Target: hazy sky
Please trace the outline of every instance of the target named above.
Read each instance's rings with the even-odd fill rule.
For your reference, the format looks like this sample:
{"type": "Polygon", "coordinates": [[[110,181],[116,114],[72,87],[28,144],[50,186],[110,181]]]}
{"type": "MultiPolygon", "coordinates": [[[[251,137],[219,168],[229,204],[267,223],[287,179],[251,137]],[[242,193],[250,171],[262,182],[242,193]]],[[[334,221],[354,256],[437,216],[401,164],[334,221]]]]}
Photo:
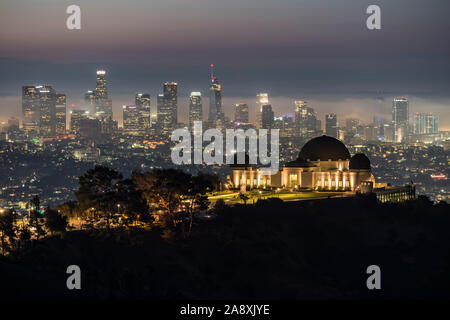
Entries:
{"type": "MultiPolygon", "coordinates": [[[[217,64],[217,75],[223,85],[224,107],[226,114],[231,115],[233,103],[244,101],[254,106],[256,92],[263,91],[269,93],[273,107],[278,114],[292,112],[294,98],[307,99],[320,115],[333,111],[343,118],[349,115],[357,115],[368,120],[383,106],[388,111],[393,96],[405,95],[411,98],[411,111],[433,111],[441,114],[441,128],[450,129],[450,21],[448,17],[450,6],[449,0],[397,0],[393,1],[357,0],[163,0],[141,1],[135,0],[59,1],[2,0],[0,7],[0,119],[13,115],[20,115],[20,89],[22,85],[46,83],[53,85],[56,90],[67,94],[70,104],[81,106],[83,92],[95,87],[95,69],[103,66],[108,72],[108,85],[118,119],[121,104],[132,104],[135,92],[150,92],[154,104],[156,94],[162,91],[162,81],[173,80],[180,82],[180,116],[182,120],[187,113],[187,97],[190,91],[200,91],[207,96],[209,63],[217,64]],[[374,3],[381,7],[382,30],[371,31],[366,28],[366,7],[374,3]],[[81,7],[81,30],[66,30],[66,7],[74,3],[81,7]],[[379,91],[386,101],[380,105],[376,100],[379,91]]],[[[206,115],[208,100],[204,98],[204,111],[206,115]]]]}

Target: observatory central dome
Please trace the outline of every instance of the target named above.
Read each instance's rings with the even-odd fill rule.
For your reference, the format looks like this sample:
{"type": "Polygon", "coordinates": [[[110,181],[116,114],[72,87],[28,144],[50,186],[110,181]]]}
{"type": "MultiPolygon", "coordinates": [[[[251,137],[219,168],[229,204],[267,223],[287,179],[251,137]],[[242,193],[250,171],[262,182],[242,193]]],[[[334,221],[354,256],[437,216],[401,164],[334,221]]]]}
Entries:
{"type": "Polygon", "coordinates": [[[332,161],[345,160],[350,160],[350,154],[348,150],[344,144],[340,141],[332,137],[323,135],[312,139],[305,144],[299,153],[298,160],[322,161],[326,161],[330,160],[332,161]]]}

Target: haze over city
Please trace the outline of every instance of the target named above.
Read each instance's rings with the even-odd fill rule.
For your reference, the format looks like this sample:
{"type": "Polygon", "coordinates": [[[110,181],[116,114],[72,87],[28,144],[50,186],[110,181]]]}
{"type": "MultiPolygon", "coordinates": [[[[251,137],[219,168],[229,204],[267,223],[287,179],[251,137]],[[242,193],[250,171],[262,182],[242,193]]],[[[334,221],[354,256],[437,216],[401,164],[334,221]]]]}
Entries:
{"type": "Polygon", "coordinates": [[[381,107],[389,113],[393,96],[408,96],[411,111],[432,112],[440,114],[440,128],[447,131],[450,126],[449,96],[450,80],[450,47],[445,35],[450,25],[447,15],[449,4],[445,1],[376,1],[382,8],[382,29],[372,32],[365,27],[365,9],[371,1],[341,1],[331,4],[327,1],[265,1],[257,0],[214,2],[200,0],[192,1],[128,1],[109,1],[107,5],[82,0],[77,3],[82,9],[82,30],[66,30],[65,25],[67,3],[44,0],[37,6],[30,7],[27,1],[12,1],[6,0],[0,13],[0,119],[4,120],[11,116],[21,116],[20,98],[22,85],[48,84],[67,95],[68,106],[83,107],[83,94],[93,86],[93,78],[98,67],[108,70],[109,91],[113,102],[114,117],[121,122],[120,107],[133,102],[135,92],[150,92],[154,105],[156,94],[161,93],[162,81],[177,81],[179,85],[179,117],[183,121],[187,120],[189,92],[200,91],[206,96],[208,88],[209,64],[214,63],[223,88],[223,109],[226,115],[232,116],[234,103],[247,102],[250,108],[250,119],[254,117],[256,92],[269,92],[275,114],[294,113],[294,99],[306,99],[322,120],[325,113],[334,112],[342,119],[354,116],[370,122],[381,107]],[[380,104],[378,97],[382,97],[386,100],[380,104]]]}

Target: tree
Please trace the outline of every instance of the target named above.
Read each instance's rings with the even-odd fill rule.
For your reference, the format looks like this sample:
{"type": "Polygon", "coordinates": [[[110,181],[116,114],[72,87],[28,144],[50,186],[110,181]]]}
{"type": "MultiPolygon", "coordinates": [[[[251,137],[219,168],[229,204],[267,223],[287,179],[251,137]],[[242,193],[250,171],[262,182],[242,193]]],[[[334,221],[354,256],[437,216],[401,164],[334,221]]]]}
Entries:
{"type": "Polygon", "coordinates": [[[223,214],[229,207],[226,205],[224,200],[222,199],[218,199],[215,204],[214,206],[214,210],[215,214],[219,216],[223,214]]]}
{"type": "Polygon", "coordinates": [[[2,253],[4,256],[8,247],[8,243],[11,244],[14,242],[15,238],[15,228],[14,226],[15,214],[14,210],[5,210],[7,211],[2,211],[0,214],[0,228],[1,236],[0,238],[1,240],[2,253]]]}
{"type": "Polygon", "coordinates": [[[144,221],[148,220],[149,216],[149,208],[146,201],[143,197],[141,190],[138,190],[132,179],[121,180],[118,184],[117,211],[120,213],[126,224],[130,225],[129,224],[137,221],[138,220],[144,221]]]}
{"type": "Polygon", "coordinates": [[[94,169],[89,169],[83,176],[79,177],[79,182],[80,186],[78,190],[75,194],[79,203],[81,208],[85,211],[94,208],[94,214],[99,212],[101,216],[106,219],[106,225],[109,230],[110,226],[110,222],[117,210],[118,182],[122,179],[122,175],[117,171],[104,166],[95,166],[94,169]]]}
{"type": "Polygon", "coordinates": [[[239,196],[240,199],[243,200],[244,204],[246,205],[246,204],[249,199],[249,198],[246,194],[242,193],[240,193],[239,196]]]}
{"type": "Polygon", "coordinates": [[[42,228],[43,220],[43,214],[40,210],[40,201],[39,196],[35,195],[30,202],[30,225],[33,227],[36,234],[36,238],[39,238],[46,233],[44,231],[42,228]]]}
{"type": "Polygon", "coordinates": [[[133,173],[133,182],[135,183],[137,190],[141,191],[149,206],[155,209],[163,210],[165,214],[163,217],[166,223],[170,223],[174,227],[176,227],[179,220],[177,215],[178,211],[177,210],[182,202],[182,197],[188,193],[190,175],[180,170],[170,169],[163,170],[157,169],[150,172],[140,173],[133,173]]]}
{"type": "Polygon", "coordinates": [[[44,215],[45,219],[45,224],[48,229],[51,233],[52,234],[55,232],[62,232],[66,231],[67,223],[67,217],[60,214],[55,210],[48,208],[47,208],[44,215]]]}

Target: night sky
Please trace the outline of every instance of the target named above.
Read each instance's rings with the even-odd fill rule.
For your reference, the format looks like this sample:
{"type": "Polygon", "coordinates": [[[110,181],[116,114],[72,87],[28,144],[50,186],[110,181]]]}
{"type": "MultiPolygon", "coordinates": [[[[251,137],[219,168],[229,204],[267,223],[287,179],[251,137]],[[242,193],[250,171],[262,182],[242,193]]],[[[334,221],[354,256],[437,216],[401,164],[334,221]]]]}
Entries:
{"type": "MultiPolygon", "coordinates": [[[[383,108],[388,112],[393,96],[409,96],[411,111],[438,112],[442,129],[450,130],[450,2],[446,0],[352,0],[327,1],[321,0],[144,0],[50,1],[3,0],[0,5],[0,120],[20,114],[20,86],[47,83],[68,96],[69,103],[81,108],[84,91],[95,88],[95,69],[105,67],[116,118],[121,120],[120,108],[121,104],[132,104],[135,92],[150,92],[154,104],[165,80],[180,82],[179,113],[181,120],[186,120],[188,95],[190,91],[200,91],[207,97],[209,63],[215,63],[218,78],[223,85],[224,111],[231,117],[233,103],[246,102],[253,108],[257,91],[268,92],[276,114],[292,112],[295,98],[307,99],[322,119],[325,113],[333,111],[340,117],[357,116],[368,121],[383,108]],[[81,30],[66,30],[66,7],[74,3],[81,7],[81,30]],[[373,31],[366,28],[366,8],[371,4],[380,5],[382,29],[373,31]],[[377,100],[378,95],[384,97],[384,101],[377,100]]],[[[208,99],[204,98],[204,114],[207,114],[208,99]]]]}

